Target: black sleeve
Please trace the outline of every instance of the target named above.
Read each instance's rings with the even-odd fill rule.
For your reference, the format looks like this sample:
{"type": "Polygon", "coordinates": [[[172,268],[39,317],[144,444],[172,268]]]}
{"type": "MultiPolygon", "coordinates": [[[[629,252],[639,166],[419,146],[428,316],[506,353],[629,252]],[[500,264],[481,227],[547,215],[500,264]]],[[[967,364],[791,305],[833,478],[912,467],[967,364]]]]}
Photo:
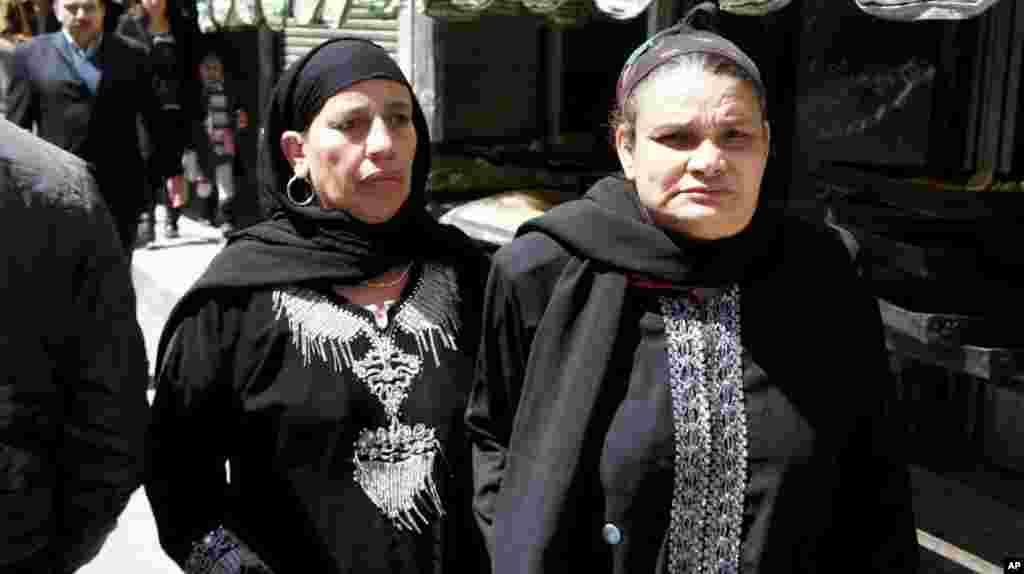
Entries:
{"type": "Polygon", "coordinates": [[[38,119],[39,113],[38,95],[33,88],[28,68],[30,60],[29,47],[27,43],[22,43],[15,48],[13,62],[8,89],[6,105],[6,118],[10,121],[27,130],[32,130],[33,123],[38,119]]]}
{"type": "Polygon", "coordinates": [[[513,420],[524,375],[532,334],[523,317],[523,309],[512,282],[508,279],[497,255],[485,288],[481,337],[474,383],[467,410],[466,421],[472,444],[474,484],[474,513],[490,554],[494,555],[493,521],[497,496],[501,485],[513,420]]]}
{"type": "Polygon", "coordinates": [[[85,232],[75,241],[80,263],[72,288],[74,296],[73,316],[66,319],[68,334],[61,347],[62,358],[57,365],[61,378],[67,386],[63,432],[59,457],[60,471],[61,511],[58,554],[68,566],[80,565],[96,555],[131,495],[141,483],[144,467],[143,438],[149,415],[146,393],[148,381],[146,356],[142,333],[136,319],[136,305],[128,261],[123,252],[110,215],[100,203],[87,213],[85,222],[67,222],[62,226],[65,231],[84,228],[85,232]]]}
{"type": "Polygon", "coordinates": [[[181,322],[175,330],[157,374],[157,387],[147,439],[147,448],[149,465],[145,487],[157,525],[160,543],[166,553],[184,569],[193,545],[224,524],[226,516],[227,478],[225,467],[235,427],[238,411],[232,384],[230,350],[237,322],[231,314],[225,314],[216,302],[210,302],[181,322]]]}

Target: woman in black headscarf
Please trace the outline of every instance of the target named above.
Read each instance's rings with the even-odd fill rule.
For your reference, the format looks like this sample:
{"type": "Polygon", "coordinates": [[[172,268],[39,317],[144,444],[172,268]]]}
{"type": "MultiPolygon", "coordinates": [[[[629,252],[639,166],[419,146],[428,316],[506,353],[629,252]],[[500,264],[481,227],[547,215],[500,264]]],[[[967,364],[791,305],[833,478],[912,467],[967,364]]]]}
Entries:
{"type": "Polygon", "coordinates": [[[478,570],[478,539],[468,507],[470,475],[462,421],[479,330],[479,293],[487,260],[456,228],[437,224],[425,210],[425,184],[430,162],[427,125],[409,85],[392,58],[381,47],[364,40],[345,38],[326,42],[292,65],[275,88],[261,140],[264,192],[270,215],[266,221],[236,233],[172,313],[160,341],[156,366],[157,388],[149,441],[150,473],[146,486],[164,550],[188,572],[237,571],[240,564],[257,564],[276,572],[366,572],[415,573],[478,570]]]}
{"type": "Polygon", "coordinates": [[[496,573],[533,574],[574,570],[595,573],[704,573],[911,572],[916,570],[917,550],[907,470],[898,449],[901,437],[883,412],[893,394],[877,305],[861,284],[842,241],[824,228],[786,216],[760,193],[770,138],[764,87],[755,64],[729,40],[683,23],[657,35],[633,53],[620,77],[613,135],[625,176],[602,179],[581,200],[569,202],[522,226],[515,241],[496,252],[487,288],[479,373],[467,416],[474,444],[475,506],[496,573]]]}

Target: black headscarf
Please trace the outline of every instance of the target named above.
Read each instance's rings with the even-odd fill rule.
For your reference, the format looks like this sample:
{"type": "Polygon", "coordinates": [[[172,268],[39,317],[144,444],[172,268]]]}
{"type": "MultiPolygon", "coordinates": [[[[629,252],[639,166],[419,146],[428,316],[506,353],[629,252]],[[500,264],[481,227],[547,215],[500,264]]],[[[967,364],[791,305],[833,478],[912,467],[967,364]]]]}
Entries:
{"type": "Polygon", "coordinates": [[[176,306],[166,324],[158,350],[157,367],[161,365],[164,350],[179,321],[200,306],[217,289],[257,289],[287,285],[313,284],[354,285],[405,262],[427,259],[454,262],[482,257],[480,252],[466,235],[453,226],[438,224],[426,210],[426,184],[430,163],[430,140],[426,121],[412,88],[396,63],[382,47],[363,39],[344,37],[325,42],[292,64],[277,83],[266,113],[260,140],[261,188],[268,214],[267,220],[234,233],[203,275],[176,306]],[[389,79],[403,84],[411,92],[417,145],[412,171],[410,196],[389,221],[371,225],[360,221],[344,210],[323,208],[317,205],[299,206],[287,199],[285,188],[293,172],[279,145],[284,131],[305,132],[328,99],[357,82],[371,79],[389,79]]]}
{"type": "Polygon", "coordinates": [[[370,41],[352,38],[342,38],[323,43],[290,67],[278,83],[268,108],[260,145],[263,185],[262,189],[269,213],[274,216],[285,216],[310,222],[328,235],[361,235],[378,240],[385,239],[424,211],[426,200],[424,191],[430,166],[430,142],[426,120],[410,86],[397,64],[385,50],[370,41]],[[280,149],[280,136],[288,130],[305,132],[328,99],[340,91],[358,82],[370,79],[388,79],[404,84],[413,96],[413,121],[417,135],[417,149],[412,168],[412,194],[395,217],[383,224],[369,225],[360,222],[343,211],[324,209],[316,206],[298,207],[283,195],[286,183],[294,173],[280,149]]]}

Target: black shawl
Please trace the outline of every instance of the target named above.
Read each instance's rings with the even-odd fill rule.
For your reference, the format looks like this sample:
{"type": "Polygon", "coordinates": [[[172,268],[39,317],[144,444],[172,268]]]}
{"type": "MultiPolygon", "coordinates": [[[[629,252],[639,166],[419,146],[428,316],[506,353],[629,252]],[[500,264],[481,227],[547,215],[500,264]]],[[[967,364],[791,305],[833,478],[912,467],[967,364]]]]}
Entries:
{"type": "MultiPolygon", "coordinates": [[[[629,360],[615,344],[629,326],[621,322],[633,311],[627,298],[635,278],[683,286],[739,284],[742,295],[742,342],[754,360],[785,393],[816,433],[814,460],[795,469],[774,500],[770,524],[753,540],[762,572],[818,571],[839,558],[859,571],[914,572],[917,550],[908,477],[900,432],[885,407],[894,395],[877,303],[862,286],[843,243],[824,226],[783,215],[761,204],[750,226],[736,237],[704,244],[684,240],[646,223],[632,184],[611,178],[600,181],[582,200],[561,206],[522,227],[518,247],[551,245],[570,257],[541,252],[540,258],[558,257],[558,266],[538,268],[504,255],[530,256],[524,249],[510,248],[496,256],[511,287],[507,298],[523,297],[521,310],[537,321],[522,375],[516,366],[501,365],[514,379],[493,381],[496,395],[473,400],[467,418],[476,439],[477,510],[489,539],[495,573],[536,574],[563,570],[570,563],[599,571],[611,566],[594,504],[603,505],[603,522],[614,522],[620,500],[591,490],[605,437],[600,430],[615,392],[613,375],[630,367],[613,361],[629,360]],[[860,551],[847,557],[844,543],[856,538],[860,551]],[[805,513],[808,497],[827,506],[805,513]],[[807,540],[820,540],[828,547],[808,546],[807,540]]],[[[495,353],[500,364],[507,350],[484,347],[477,373],[502,377],[485,363],[495,353]]],[[[522,351],[514,348],[512,361],[519,361],[522,351]]]]}
{"type": "Polygon", "coordinates": [[[720,286],[739,283],[776,263],[775,216],[766,210],[759,210],[750,225],[736,236],[711,242],[689,241],[647,222],[632,183],[612,176],[597,183],[582,200],[564,204],[521,226],[518,235],[539,232],[553,237],[574,255],[561,274],[534,337],[510,442],[516,446],[507,464],[496,509],[493,564],[504,572],[543,572],[543,553],[555,532],[580,456],[585,434],[612,356],[631,273],[682,286],[720,286]],[[538,527],[523,529],[527,523],[538,527]]]}

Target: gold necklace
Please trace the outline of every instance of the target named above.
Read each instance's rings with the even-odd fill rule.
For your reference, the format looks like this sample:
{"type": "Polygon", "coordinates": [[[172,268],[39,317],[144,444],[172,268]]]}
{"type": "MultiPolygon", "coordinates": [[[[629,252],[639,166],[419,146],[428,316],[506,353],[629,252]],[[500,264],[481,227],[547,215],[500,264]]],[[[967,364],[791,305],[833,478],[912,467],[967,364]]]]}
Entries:
{"type": "Polygon", "coordinates": [[[363,282],[364,286],[372,288],[382,288],[393,287],[405,280],[411,268],[412,263],[409,263],[398,278],[392,281],[383,283],[379,283],[367,280],[363,282]]]}

